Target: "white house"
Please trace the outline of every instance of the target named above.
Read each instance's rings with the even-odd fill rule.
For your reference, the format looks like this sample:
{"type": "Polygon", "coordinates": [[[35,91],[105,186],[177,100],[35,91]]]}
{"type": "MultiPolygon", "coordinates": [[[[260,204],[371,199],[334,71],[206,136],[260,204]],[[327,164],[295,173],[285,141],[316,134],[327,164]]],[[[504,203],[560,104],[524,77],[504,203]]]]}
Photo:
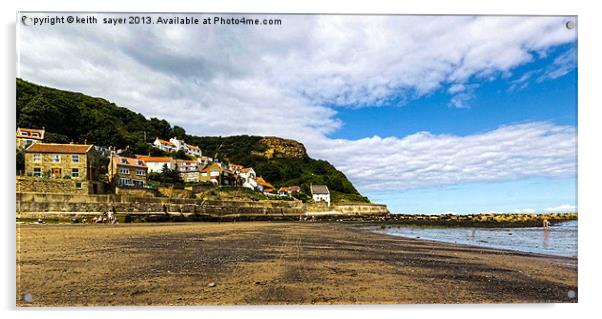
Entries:
{"type": "Polygon", "coordinates": [[[196,156],[197,157],[201,157],[202,155],[201,149],[197,146],[188,144],[185,144],[187,149],[186,152],[190,155],[196,156]]]}
{"type": "Polygon", "coordinates": [[[176,151],[183,150],[186,154],[199,157],[203,155],[199,147],[194,145],[187,144],[184,140],[178,140],[178,139],[174,137],[169,140],[169,142],[176,146],[176,151]]]}
{"type": "Polygon", "coordinates": [[[178,150],[176,146],[176,145],[169,141],[167,141],[160,139],[157,137],[153,143],[153,146],[163,151],[168,152],[174,152],[178,150]]]}
{"type": "Polygon", "coordinates": [[[176,152],[182,149],[186,154],[198,157],[202,157],[202,153],[200,147],[194,145],[188,144],[183,140],[178,140],[175,136],[168,141],[162,140],[157,137],[153,143],[153,146],[162,150],[166,152],[176,152]]]}
{"type": "Polygon", "coordinates": [[[176,168],[176,163],[174,159],[170,157],[154,157],[150,156],[136,155],[136,158],[143,160],[146,164],[148,168],[148,173],[153,172],[158,173],[162,172],[164,166],[172,170],[176,168]]]}
{"type": "Polygon", "coordinates": [[[325,185],[311,185],[310,188],[314,202],[318,202],[322,201],[326,202],[329,207],[331,202],[330,193],[327,186],[325,185]]]}
{"type": "Polygon", "coordinates": [[[242,187],[248,188],[253,190],[257,188],[258,185],[256,179],[256,174],[253,168],[242,168],[240,171],[239,175],[242,181],[242,187]]]}

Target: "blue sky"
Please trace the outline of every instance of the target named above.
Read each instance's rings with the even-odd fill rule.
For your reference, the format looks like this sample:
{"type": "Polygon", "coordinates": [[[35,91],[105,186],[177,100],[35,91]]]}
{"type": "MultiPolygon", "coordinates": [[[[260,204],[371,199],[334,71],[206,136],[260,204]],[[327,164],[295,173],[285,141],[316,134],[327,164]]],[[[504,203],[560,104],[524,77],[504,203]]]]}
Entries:
{"type": "MultiPolygon", "coordinates": [[[[17,76],[36,83],[102,97],[150,117],[163,118],[195,135],[264,135],[296,139],[304,144],[311,157],[328,160],[348,177],[362,194],[367,194],[373,201],[387,204],[392,212],[450,212],[575,210],[577,125],[576,82],[577,29],[567,29],[567,21],[577,21],[573,16],[437,16],[284,15],[280,26],[240,27],[213,25],[199,28],[181,25],[122,26],[117,34],[113,26],[96,25],[17,26],[19,53],[17,76]]],[[[214,15],[191,14],[203,19],[214,15]]]]}
{"type": "Polygon", "coordinates": [[[414,100],[399,102],[388,107],[365,107],[361,108],[343,107],[337,108],[337,117],[344,123],[340,129],[329,136],[333,138],[355,139],[373,135],[402,137],[421,131],[428,131],[435,134],[467,135],[491,130],[503,125],[537,121],[547,121],[555,124],[577,126],[577,68],[573,69],[565,75],[555,79],[532,83],[521,89],[511,89],[513,81],[531,71],[545,69],[559,56],[575,48],[575,43],[554,48],[546,58],[542,58],[512,70],[512,75],[507,78],[497,78],[492,81],[473,80],[479,87],[474,90],[473,95],[466,108],[457,108],[449,105],[452,95],[447,92],[447,87],[442,88],[429,95],[414,100]]]}
{"type": "MultiPolygon", "coordinates": [[[[466,106],[459,108],[450,105],[451,96],[444,87],[426,96],[403,102],[394,102],[389,107],[365,107],[361,108],[345,107],[337,108],[337,117],[345,124],[330,136],[334,138],[356,139],[371,135],[404,137],[424,130],[434,134],[449,134],[463,136],[489,131],[505,125],[543,121],[558,125],[577,126],[577,65],[561,77],[528,83],[522,88],[513,87],[513,82],[529,73],[546,69],[560,56],[576,49],[576,43],[554,47],[547,56],[512,70],[512,75],[484,82],[474,81],[479,86],[474,89],[466,106]]],[[[501,212],[527,212],[576,211],[576,177],[552,178],[536,177],[505,181],[493,181],[481,183],[460,183],[450,186],[420,188],[401,191],[377,191],[365,193],[375,202],[386,202],[393,211],[401,213],[427,213],[450,212],[458,213],[501,212]]]]}

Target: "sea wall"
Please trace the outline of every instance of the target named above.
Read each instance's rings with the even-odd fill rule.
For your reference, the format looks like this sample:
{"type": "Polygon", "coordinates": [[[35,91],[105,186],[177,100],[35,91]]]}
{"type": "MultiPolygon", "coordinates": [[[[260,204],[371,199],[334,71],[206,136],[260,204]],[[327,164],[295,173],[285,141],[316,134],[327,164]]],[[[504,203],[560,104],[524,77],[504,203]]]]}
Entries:
{"type": "Polygon", "coordinates": [[[335,211],[338,211],[346,215],[386,215],[390,213],[386,205],[374,204],[346,204],[344,205],[336,205],[334,208],[335,211]]]}
{"type": "Polygon", "coordinates": [[[92,195],[70,194],[24,193],[17,193],[16,200],[17,218],[44,218],[53,217],[60,218],[78,215],[97,215],[109,211],[114,211],[119,215],[155,215],[159,214],[194,215],[203,215],[217,217],[261,216],[265,217],[276,216],[301,216],[304,212],[304,207],[302,203],[297,201],[205,201],[194,199],[187,199],[152,197],[140,197],[117,195],[92,195]]]}

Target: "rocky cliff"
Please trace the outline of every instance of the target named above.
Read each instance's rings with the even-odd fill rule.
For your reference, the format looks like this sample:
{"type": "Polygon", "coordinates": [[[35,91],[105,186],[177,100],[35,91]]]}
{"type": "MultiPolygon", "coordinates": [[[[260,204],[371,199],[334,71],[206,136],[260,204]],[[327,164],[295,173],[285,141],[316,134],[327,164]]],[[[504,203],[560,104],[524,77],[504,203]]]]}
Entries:
{"type": "Polygon", "coordinates": [[[294,140],[280,138],[278,137],[262,137],[260,143],[265,146],[265,150],[259,151],[253,151],[252,154],[256,156],[260,156],[268,159],[279,158],[287,158],[302,159],[307,157],[306,149],[305,149],[304,145],[294,140]]]}

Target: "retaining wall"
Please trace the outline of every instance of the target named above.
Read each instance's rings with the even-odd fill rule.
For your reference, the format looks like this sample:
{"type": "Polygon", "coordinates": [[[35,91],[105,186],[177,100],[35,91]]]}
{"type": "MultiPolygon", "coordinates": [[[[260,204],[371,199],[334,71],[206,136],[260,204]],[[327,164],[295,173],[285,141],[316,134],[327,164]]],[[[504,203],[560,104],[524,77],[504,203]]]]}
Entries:
{"type": "MultiPolygon", "coordinates": [[[[92,195],[70,194],[24,193],[16,193],[16,202],[17,218],[42,218],[52,215],[56,216],[83,215],[95,215],[114,210],[118,214],[138,214],[142,215],[157,214],[182,214],[186,215],[195,214],[219,217],[256,216],[272,217],[281,216],[298,216],[305,215],[308,209],[301,201],[226,201],[154,197],[141,197],[118,195],[92,195]]],[[[343,205],[331,207],[325,214],[340,215],[385,215],[389,213],[385,205],[365,204],[357,204],[355,205],[343,205]]]]}

